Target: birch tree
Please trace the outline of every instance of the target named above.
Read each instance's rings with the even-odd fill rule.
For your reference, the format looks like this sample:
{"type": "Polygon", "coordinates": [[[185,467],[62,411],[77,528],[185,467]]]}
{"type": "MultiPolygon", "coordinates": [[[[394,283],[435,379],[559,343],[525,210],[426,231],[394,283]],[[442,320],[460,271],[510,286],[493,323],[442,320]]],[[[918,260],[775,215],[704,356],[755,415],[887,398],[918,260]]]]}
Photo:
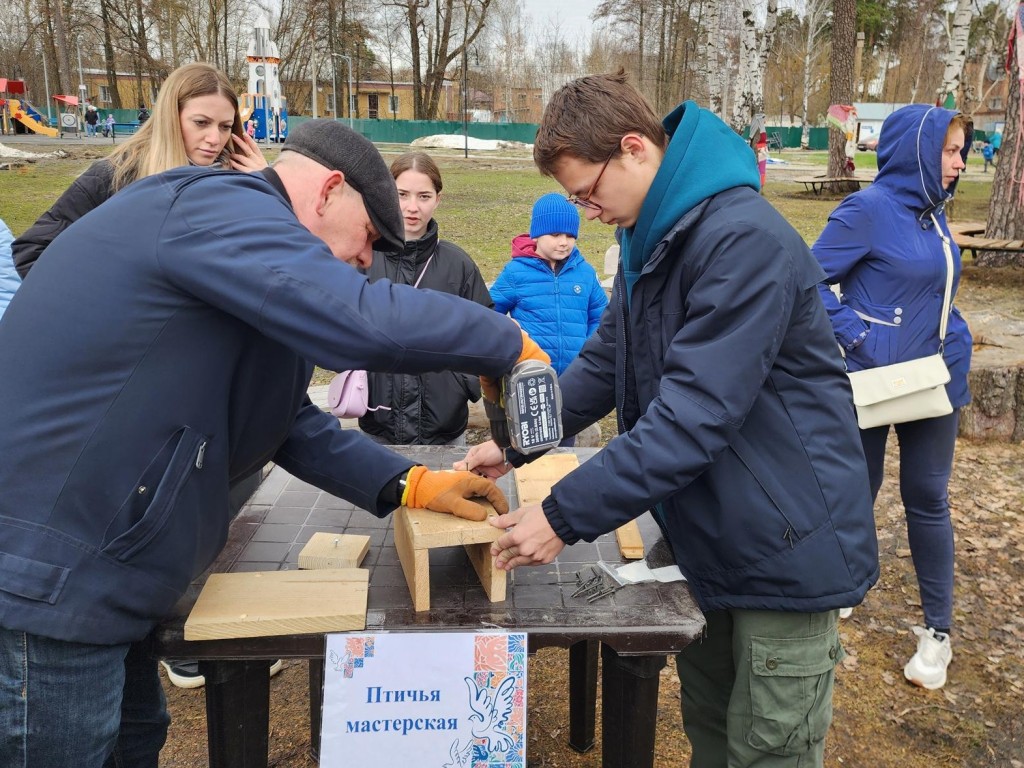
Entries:
{"type": "Polygon", "coordinates": [[[949,48],[946,58],[942,84],[939,95],[942,102],[952,96],[954,103],[960,100],[958,96],[960,89],[963,71],[968,51],[968,42],[971,28],[972,10],[973,0],[958,0],[954,13],[949,38],[949,48]]]}
{"type": "Polygon", "coordinates": [[[764,112],[764,95],[763,91],[764,75],[775,32],[778,5],[777,0],[768,0],[765,26],[759,41],[757,33],[757,22],[753,0],[743,0],[741,15],[740,50],[740,72],[734,83],[734,94],[732,116],[730,122],[734,130],[740,131],[756,114],[764,112]]]}
{"type": "Polygon", "coordinates": [[[705,56],[706,62],[709,109],[719,117],[723,117],[723,82],[720,61],[722,57],[723,38],[720,23],[720,9],[719,0],[707,0],[705,8],[706,12],[705,56]]]}
{"type": "Polygon", "coordinates": [[[810,127],[809,114],[809,103],[814,75],[831,18],[831,0],[807,0],[804,4],[804,35],[801,119],[802,130],[801,137],[801,147],[809,146],[810,127]]]}

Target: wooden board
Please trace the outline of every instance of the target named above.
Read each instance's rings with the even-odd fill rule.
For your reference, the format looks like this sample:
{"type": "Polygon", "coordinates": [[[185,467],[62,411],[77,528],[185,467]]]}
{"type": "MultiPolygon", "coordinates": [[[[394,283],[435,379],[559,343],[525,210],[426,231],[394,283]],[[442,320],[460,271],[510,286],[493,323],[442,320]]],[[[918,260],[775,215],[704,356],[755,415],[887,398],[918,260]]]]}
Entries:
{"type": "Polygon", "coordinates": [[[370,537],[365,535],[357,535],[316,532],[300,552],[298,560],[298,567],[303,570],[324,569],[357,568],[368,551],[370,537]]]}
{"type": "MultiPolygon", "coordinates": [[[[450,514],[423,509],[403,507],[414,543],[416,548],[431,548],[493,542],[502,535],[503,531],[491,525],[487,520],[479,521],[466,520],[450,514]]],[[[498,515],[490,503],[482,499],[471,500],[484,508],[489,516],[498,515]]]]}
{"type": "MultiPolygon", "coordinates": [[[[575,454],[551,454],[542,457],[531,463],[514,470],[519,505],[539,503],[549,495],[552,486],[580,465],[575,454]]],[[[638,526],[635,519],[616,530],[616,537],[622,557],[626,559],[641,559],[644,555],[644,547],[638,526]]]]}
{"type": "Polygon", "coordinates": [[[210,575],[184,627],[184,640],[207,640],[360,630],[365,628],[369,572],[364,569],[321,570],[231,573],[210,575]]]}
{"type": "Polygon", "coordinates": [[[616,537],[620,552],[624,559],[635,560],[644,558],[644,546],[638,525],[635,519],[616,529],[616,537]]]}
{"type": "Polygon", "coordinates": [[[514,470],[514,474],[518,499],[520,506],[539,503],[549,495],[552,486],[579,466],[577,455],[570,453],[546,455],[532,462],[514,470]]]}

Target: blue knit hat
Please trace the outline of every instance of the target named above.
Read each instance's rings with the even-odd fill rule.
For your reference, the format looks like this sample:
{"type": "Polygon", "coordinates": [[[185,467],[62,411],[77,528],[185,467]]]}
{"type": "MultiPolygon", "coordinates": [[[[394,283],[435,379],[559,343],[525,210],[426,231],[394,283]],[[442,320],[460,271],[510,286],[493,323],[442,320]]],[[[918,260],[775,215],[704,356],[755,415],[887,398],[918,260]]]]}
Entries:
{"type": "Polygon", "coordinates": [[[580,221],[579,215],[574,205],[561,195],[556,193],[550,193],[542,196],[534,203],[529,234],[534,239],[544,235],[567,234],[577,239],[580,221]]]}

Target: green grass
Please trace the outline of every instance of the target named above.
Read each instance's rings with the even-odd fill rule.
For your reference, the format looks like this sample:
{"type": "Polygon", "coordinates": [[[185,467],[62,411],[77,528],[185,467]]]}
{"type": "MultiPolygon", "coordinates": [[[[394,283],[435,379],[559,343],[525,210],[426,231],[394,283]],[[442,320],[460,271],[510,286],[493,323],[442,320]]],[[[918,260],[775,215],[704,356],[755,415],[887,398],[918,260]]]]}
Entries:
{"type": "MultiPolygon", "coordinates": [[[[554,180],[539,175],[527,151],[514,151],[491,157],[477,151],[467,160],[456,150],[430,150],[440,168],[445,183],[442,201],[435,215],[442,237],[460,245],[477,261],[486,280],[493,280],[509,258],[511,238],[528,230],[532,204],[542,193],[562,191],[554,180]]],[[[102,151],[90,150],[89,157],[44,160],[7,172],[0,172],[0,214],[17,235],[24,231],[102,151]]],[[[794,182],[770,177],[764,195],[811,244],[818,237],[830,213],[841,200],[841,196],[814,196],[794,182]]],[[[991,187],[990,182],[961,180],[950,216],[960,220],[985,220],[991,187]]],[[[605,250],[614,242],[612,229],[597,222],[583,221],[578,245],[583,255],[602,274],[605,250]]],[[[827,161],[826,152],[785,151],[782,157],[793,162],[827,161]]],[[[388,163],[408,147],[388,144],[381,148],[388,163]]],[[[267,152],[268,160],[276,157],[277,149],[267,152]]]]}

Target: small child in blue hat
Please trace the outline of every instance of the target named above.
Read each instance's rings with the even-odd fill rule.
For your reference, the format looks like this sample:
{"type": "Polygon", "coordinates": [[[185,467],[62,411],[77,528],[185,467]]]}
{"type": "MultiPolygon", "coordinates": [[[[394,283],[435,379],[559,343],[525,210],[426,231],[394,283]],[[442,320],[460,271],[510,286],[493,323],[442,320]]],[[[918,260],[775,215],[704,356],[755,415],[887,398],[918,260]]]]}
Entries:
{"type": "MultiPolygon", "coordinates": [[[[584,343],[597,328],[608,299],[595,271],[576,247],[580,221],[576,208],[561,194],[549,193],[539,198],[533,206],[529,233],[512,238],[511,261],[506,265],[490,289],[496,311],[510,315],[550,355],[553,368],[560,375],[577,356],[584,343]]],[[[573,438],[568,438],[562,445],[573,445],[573,438]]]]}

